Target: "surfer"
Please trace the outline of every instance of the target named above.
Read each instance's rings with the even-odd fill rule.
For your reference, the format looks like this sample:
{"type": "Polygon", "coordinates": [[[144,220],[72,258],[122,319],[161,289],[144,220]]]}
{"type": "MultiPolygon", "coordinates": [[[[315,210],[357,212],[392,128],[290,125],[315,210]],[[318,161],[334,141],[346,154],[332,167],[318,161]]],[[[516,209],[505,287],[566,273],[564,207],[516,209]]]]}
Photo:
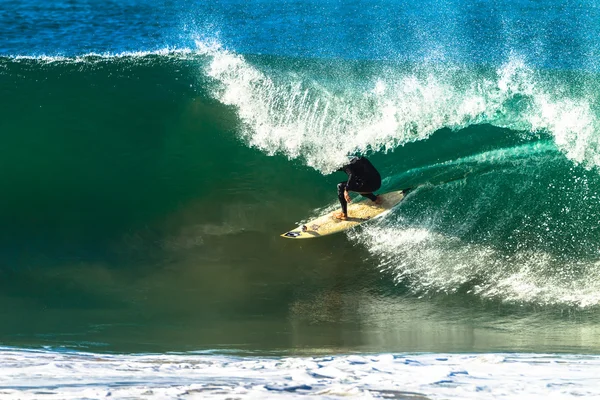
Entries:
{"type": "Polygon", "coordinates": [[[338,191],[338,197],[342,208],[342,212],[337,212],[333,214],[335,218],[345,220],[348,218],[347,211],[347,203],[351,201],[348,191],[356,192],[378,204],[381,203],[381,198],[373,193],[381,187],[381,178],[379,173],[375,167],[371,164],[369,160],[363,157],[353,157],[350,162],[336,171],[344,171],[348,176],[348,180],[344,182],[340,182],[337,187],[338,191]]]}

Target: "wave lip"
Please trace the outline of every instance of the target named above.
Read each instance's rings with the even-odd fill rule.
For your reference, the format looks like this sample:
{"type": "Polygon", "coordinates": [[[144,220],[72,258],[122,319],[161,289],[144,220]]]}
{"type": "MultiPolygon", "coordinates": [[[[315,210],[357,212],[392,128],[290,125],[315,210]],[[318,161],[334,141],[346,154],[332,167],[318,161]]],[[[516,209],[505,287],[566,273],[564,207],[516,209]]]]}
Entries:
{"type": "Polygon", "coordinates": [[[426,63],[410,66],[381,66],[362,71],[346,66],[348,72],[330,72],[331,76],[305,75],[292,71],[265,69],[250,62],[244,56],[225,49],[218,42],[197,40],[198,52],[211,58],[204,72],[218,83],[212,95],[223,104],[235,106],[244,126],[241,135],[249,144],[269,154],[281,153],[292,159],[299,158],[311,166],[325,173],[331,172],[344,162],[349,154],[392,150],[409,142],[425,139],[442,127],[456,130],[483,123],[524,132],[524,136],[535,138],[542,132],[549,132],[558,148],[576,164],[582,164],[590,168],[600,166],[600,118],[592,111],[593,95],[587,93],[569,94],[568,82],[546,77],[528,67],[522,59],[514,55],[496,70],[478,70],[426,63]]]}
{"type": "Polygon", "coordinates": [[[21,60],[27,60],[38,61],[47,64],[61,62],[83,63],[98,60],[104,60],[134,58],[141,58],[151,56],[172,57],[172,56],[185,58],[197,54],[196,50],[188,48],[176,48],[166,47],[161,49],[144,51],[128,51],[115,53],[111,52],[96,53],[92,52],[75,56],[49,55],[16,55],[0,56],[0,58],[5,58],[18,61],[21,60]]]}
{"type": "Polygon", "coordinates": [[[153,56],[186,59],[202,59],[202,73],[216,82],[210,89],[214,98],[226,105],[234,106],[242,123],[240,135],[250,145],[270,155],[280,153],[291,159],[299,158],[324,173],[334,171],[351,154],[392,150],[409,142],[426,139],[439,129],[448,128],[455,130],[482,123],[520,131],[527,137],[536,138],[542,132],[548,132],[559,149],[574,163],[594,168],[600,165],[600,119],[594,108],[597,86],[592,79],[548,77],[529,67],[521,57],[513,55],[497,69],[477,70],[453,66],[442,66],[425,62],[408,66],[371,63],[370,67],[361,69],[349,61],[325,61],[317,68],[302,74],[295,66],[282,66],[280,60],[257,63],[249,61],[250,57],[225,49],[218,41],[211,39],[196,39],[196,47],[169,47],[148,51],[89,53],[77,56],[45,55],[13,55],[6,58],[13,60],[33,60],[42,63],[83,63],[153,56]],[[568,79],[585,81],[580,91],[570,88],[568,79]]]}
{"type": "Polygon", "coordinates": [[[190,396],[214,399],[234,396],[238,398],[294,398],[299,395],[309,395],[315,398],[344,398],[348,396],[395,396],[419,399],[435,398],[464,399],[497,396],[514,396],[532,398],[551,396],[575,397],[600,395],[600,389],[596,383],[600,368],[600,357],[583,355],[509,354],[375,354],[285,358],[239,357],[224,355],[201,355],[187,354],[143,355],[100,354],[4,348],[0,350],[0,393],[10,398],[31,399],[59,398],[63,399],[111,397],[117,398],[132,397],[156,398],[190,396]]]}

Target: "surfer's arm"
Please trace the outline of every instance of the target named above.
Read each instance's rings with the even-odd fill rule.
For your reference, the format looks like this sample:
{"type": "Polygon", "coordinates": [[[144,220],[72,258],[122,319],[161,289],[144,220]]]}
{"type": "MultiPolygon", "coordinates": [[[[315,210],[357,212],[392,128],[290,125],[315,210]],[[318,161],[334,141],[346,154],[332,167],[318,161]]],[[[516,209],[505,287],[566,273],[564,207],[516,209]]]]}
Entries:
{"type": "Polygon", "coordinates": [[[348,174],[349,176],[348,180],[344,189],[344,198],[345,198],[347,202],[351,202],[351,198],[349,195],[349,189],[351,192],[356,185],[356,182],[354,182],[353,175],[350,171],[348,174]]]}

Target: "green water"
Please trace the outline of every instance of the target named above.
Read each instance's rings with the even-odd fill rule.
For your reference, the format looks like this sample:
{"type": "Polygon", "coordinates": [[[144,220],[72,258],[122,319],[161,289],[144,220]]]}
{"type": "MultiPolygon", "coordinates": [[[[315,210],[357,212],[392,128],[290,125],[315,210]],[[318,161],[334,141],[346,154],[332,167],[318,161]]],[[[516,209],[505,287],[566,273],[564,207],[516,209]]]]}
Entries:
{"type": "MultiPolygon", "coordinates": [[[[350,232],[312,241],[284,241],[278,235],[336,202],[336,186],[344,174],[324,174],[306,164],[319,164],[319,147],[311,144],[314,153],[291,159],[282,151],[268,151],[252,143],[254,126],[241,116],[239,107],[221,102],[213,92],[219,83],[206,77],[207,57],[154,56],[88,59],[83,62],[0,59],[0,239],[0,344],[23,346],[59,346],[107,351],[181,351],[215,349],[254,352],[452,351],[545,351],[593,352],[599,349],[596,289],[600,210],[597,204],[600,179],[596,170],[567,157],[550,131],[511,129],[524,123],[515,119],[502,126],[483,119],[457,127],[435,129],[431,136],[398,138],[385,152],[366,142],[364,151],[385,177],[383,189],[417,188],[387,219],[350,232]],[[428,238],[414,242],[421,233],[428,238]]],[[[276,83],[287,78],[291,61],[256,57],[255,64],[276,83]]],[[[313,81],[326,86],[327,67],[313,61],[301,75],[319,75],[313,81]]],[[[341,93],[368,84],[350,81],[341,93]]],[[[324,149],[345,137],[328,137],[324,149]]],[[[410,132],[427,124],[416,120],[410,132]]]]}

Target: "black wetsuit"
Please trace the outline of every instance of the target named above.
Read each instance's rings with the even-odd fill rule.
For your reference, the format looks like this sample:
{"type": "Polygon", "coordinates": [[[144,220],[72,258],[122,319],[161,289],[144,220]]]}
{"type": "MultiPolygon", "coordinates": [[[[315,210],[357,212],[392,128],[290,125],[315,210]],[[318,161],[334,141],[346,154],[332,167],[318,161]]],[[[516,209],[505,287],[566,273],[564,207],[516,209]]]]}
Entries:
{"type": "Polygon", "coordinates": [[[372,193],[381,187],[381,178],[379,173],[371,163],[366,158],[360,157],[354,157],[349,163],[338,170],[344,172],[349,175],[347,182],[340,182],[338,185],[338,197],[341,204],[344,215],[347,215],[347,203],[344,196],[344,190],[360,193],[374,202],[378,197],[372,193]]]}

